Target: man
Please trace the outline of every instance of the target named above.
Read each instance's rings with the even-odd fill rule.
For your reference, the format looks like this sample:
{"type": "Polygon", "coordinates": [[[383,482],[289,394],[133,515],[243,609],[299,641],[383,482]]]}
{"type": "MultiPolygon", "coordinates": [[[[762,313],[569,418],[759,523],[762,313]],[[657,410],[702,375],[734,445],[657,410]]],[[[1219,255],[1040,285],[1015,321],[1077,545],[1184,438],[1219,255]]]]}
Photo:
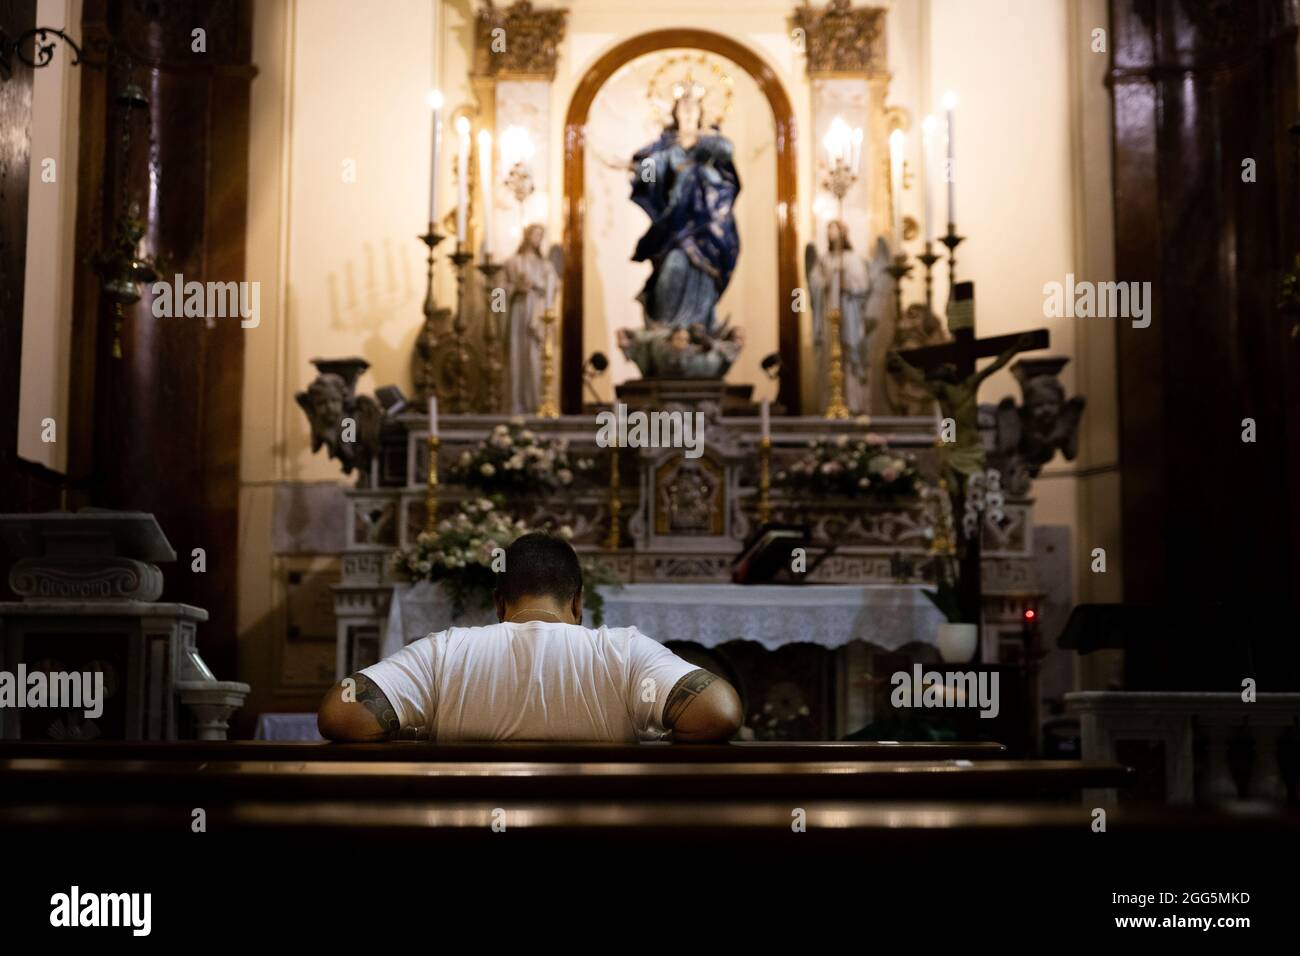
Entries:
{"type": "Polygon", "coordinates": [[[454,627],[426,637],[336,685],[326,695],[317,714],[320,734],[335,741],[370,741],[412,736],[439,741],[480,740],[563,740],[627,742],[667,738],[683,742],[707,742],[731,738],[743,721],[738,695],[726,681],[693,666],[632,627],[589,629],[581,626],[583,585],[579,558],[567,542],[542,532],[520,536],[508,549],[495,600],[499,625],[470,628],[454,627]]]}

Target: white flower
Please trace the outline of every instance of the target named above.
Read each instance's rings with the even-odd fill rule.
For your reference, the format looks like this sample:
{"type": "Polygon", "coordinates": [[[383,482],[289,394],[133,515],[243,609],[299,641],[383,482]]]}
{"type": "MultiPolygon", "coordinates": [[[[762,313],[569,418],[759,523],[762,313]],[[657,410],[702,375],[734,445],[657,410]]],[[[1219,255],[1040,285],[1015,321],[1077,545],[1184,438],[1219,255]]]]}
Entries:
{"type": "Polygon", "coordinates": [[[494,505],[492,501],[486,498],[480,498],[476,503],[478,508],[484,512],[488,512],[494,510],[494,505]]]}
{"type": "Polygon", "coordinates": [[[557,473],[557,477],[562,484],[567,484],[571,483],[573,476],[572,472],[567,469],[560,469],[557,473]]]}
{"type": "Polygon", "coordinates": [[[472,454],[467,450],[460,455],[459,462],[462,467],[467,467],[472,461],[472,454]]]}
{"type": "Polygon", "coordinates": [[[519,434],[519,439],[523,441],[531,442],[536,438],[535,433],[530,430],[525,428],[519,434]]]}
{"type": "Polygon", "coordinates": [[[496,471],[495,467],[489,463],[483,463],[479,469],[481,474],[485,477],[492,477],[496,471]]]}
{"type": "Polygon", "coordinates": [[[572,528],[568,525],[562,525],[558,530],[558,535],[566,540],[572,538],[573,534],[572,528]]]}
{"type": "Polygon", "coordinates": [[[847,435],[842,434],[837,438],[836,443],[837,447],[843,448],[847,447],[849,439],[847,435]]]}

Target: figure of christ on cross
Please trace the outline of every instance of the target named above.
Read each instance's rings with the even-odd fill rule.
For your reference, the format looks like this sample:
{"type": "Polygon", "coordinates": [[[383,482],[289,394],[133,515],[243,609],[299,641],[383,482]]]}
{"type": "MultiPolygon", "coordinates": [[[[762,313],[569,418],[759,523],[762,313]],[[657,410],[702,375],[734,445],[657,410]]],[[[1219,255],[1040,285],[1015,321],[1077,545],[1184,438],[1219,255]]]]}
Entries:
{"type": "Polygon", "coordinates": [[[952,420],[952,434],[938,445],[942,472],[951,489],[955,531],[959,544],[959,599],[962,607],[980,607],[980,536],[978,532],[968,541],[962,541],[960,515],[964,512],[968,481],[984,469],[984,450],[978,427],[978,389],[985,379],[1005,366],[1019,352],[1048,347],[1051,339],[1046,329],[978,339],[975,332],[973,282],[956,283],[947,315],[952,342],[899,352],[889,352],[887,369],[926,389],[938,401],[943,418],[952,420]],[[976,371],[977,359],[996,356],[996,360],[984,369],[976,371]]]}

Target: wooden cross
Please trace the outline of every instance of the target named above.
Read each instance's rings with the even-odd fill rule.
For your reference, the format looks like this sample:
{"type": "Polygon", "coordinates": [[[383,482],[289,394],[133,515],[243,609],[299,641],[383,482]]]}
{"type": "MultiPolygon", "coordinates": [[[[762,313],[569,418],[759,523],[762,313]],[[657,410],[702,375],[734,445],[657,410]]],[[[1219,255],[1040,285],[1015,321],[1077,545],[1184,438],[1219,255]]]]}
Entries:
{"type": "MultiPolygon", "coordinates": [[[[982,380],[1005,363],[1016,352],[1050,347],[1050,335],[1046,329],[980,339],[976,337],[974,318],[974,293],[972,281],[955,284],[948,312],[948,326],[953,341],[899,352],[899,356],[916,370],[925,371],[947,364],[955,369],[954,383],[970,382],[970,396],[967,422],[956,422],[959,442],[963,425],[974,434],[966,436],[968,441],[978,442],[977,391],[982,380]],[[1002,359],[976,376],[977,359],[998,356],[1002,359]]],[[[964,608],[981,608],[980,528],[961,554],[958,587],[959,601],[964,608]]],[[[952,493],[954,530],[959,529],[965,507],[966,489],[965,480],[956,480],[957,487],[950,489],[952,493]]]]}

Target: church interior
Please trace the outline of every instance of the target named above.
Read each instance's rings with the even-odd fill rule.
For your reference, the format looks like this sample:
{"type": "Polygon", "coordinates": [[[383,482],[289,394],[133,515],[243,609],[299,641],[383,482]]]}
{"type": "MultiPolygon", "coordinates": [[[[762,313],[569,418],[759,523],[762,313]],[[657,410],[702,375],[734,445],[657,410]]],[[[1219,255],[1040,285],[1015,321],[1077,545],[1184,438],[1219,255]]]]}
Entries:
{"type": "Polygon", "coordinates": [[[873,934],[913,912],[1016,939],[1040,923],[1106,934],[1141,925],[1212,929],[1277,925],[1300,836],[1300,15],[1293,0],[120,0],[0,0],[0,835],[28,877],[0,900],[15,933],[131,923],[93,894],[152,893],[151,935],[191,934],[196,925],[251,926],[305,909],[326,936],[340,925],[321,905],[360,878],[380,892],[420,886],[461,912],[562,895],[568,877],[627,872],[641,900],[707,899],[713,926],[815,900],[848,925],[865,903],[873,934]],[[530,531],[564,539],[582,564],[578,627],[635,629],[736,690],[743,719],[723,740],[438,739],[324,740],[316,709],[332,687],[438,631],[496,625],[504,549],[530,531]]]}

